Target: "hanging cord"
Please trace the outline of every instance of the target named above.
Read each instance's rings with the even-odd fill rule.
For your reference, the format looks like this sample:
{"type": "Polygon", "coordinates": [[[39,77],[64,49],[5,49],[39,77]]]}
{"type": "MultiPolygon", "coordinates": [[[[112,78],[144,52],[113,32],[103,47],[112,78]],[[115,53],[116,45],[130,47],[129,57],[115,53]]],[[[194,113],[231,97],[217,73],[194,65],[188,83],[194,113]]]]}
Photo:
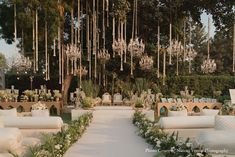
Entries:
{"type": "Polygon", "coordinates": [[[36,32],[35,36],[36,34],[36,40],[35,51],[36,55],[35,53],[36,57],[35,55],[36,65],[36,70],[37,72],[39,68],[38,67],[38,60],[39,62],[38,55],[38,11],[36,8],[36,14],[35,19],[36,23],[35,30],[36,28],[36,32]]]}
{"type": "Polygon", "coordinates": [[[210,57],[210,18],[208,16],[208,60],[210,57]]]}
{"type": "Polygon", "coordinates": [[[107,15],[106,20],[106,26],[109,27],[109,0],[106,0],[106,17],[107,15]]]}
{"type": "Polygon", "coordinates": [[[138,10],[137,6],[138,8],[137,3],[138,0],[135,0],[136,3],[134,4],[136,5],[135,8],[135,38],[137,38],[137,29],[138,21],[137,23],[138,17],[138,11],[136,10],[138,10]]]}
{"type": "Polygon", "coordinates": [[[15,39],[14,39],[16,43],[17,37],[17,14],[16,3],[14,3],[14,35],[15,39]]]}
{"type": "Polygon", "coordinates": [[[160,28],[159,19],[158,21],[158,26],[157,31],[158,29],[158,35],[157,48],[157,65],[158,67],[157,72],[157,76],[159,79],[160,75],[160,28]]]}
{"type": "Polygon", "coordinates": [[[105,0],[103,0],[103,15],[102,19],[103,17],[102,22],[103,26],[102,24],[103,32],[103,49],[105,49],[105,0]]]}
{"type": "Polygon", "coordinates": [[[32,47],[33,53],[34,67],[33,70],[35,74],[36,72],[36,61],[35,46],[35,24],[34,11],[32,13],[32,18],[33,16],[32,21],[32,30],[33,28],[32,33],[33,41],[32,45],[33,43],[32,47]]]}

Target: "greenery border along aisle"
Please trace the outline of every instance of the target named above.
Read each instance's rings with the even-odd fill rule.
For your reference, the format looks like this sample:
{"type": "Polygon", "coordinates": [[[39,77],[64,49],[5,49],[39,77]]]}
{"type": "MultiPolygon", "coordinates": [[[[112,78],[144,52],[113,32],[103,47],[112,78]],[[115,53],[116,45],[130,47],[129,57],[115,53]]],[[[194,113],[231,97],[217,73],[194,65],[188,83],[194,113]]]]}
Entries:
{"type": "Polygon", "coordinates": [[[139,135],[145,139],[147,143],[153,146],[153,151],[157,151],[156,157],[158,156],[173,157],[173,156],[178,157],[212,157],[205,151],[204,151],[203,147],[196,144],[191,143],[189,138],[185,140],[179,139],[178,137],[178,133],[174,133],[171,135],[168,134],[159,129],[158,125],[156,122],[152,122],[146,119],[145,115],[139,111],[138,111],[134,113],[133,122],[133,124],[138,127],[139,131],[139,135]]]}
{"type": "Polygon", "coordinates": [[[43,140],[43,144],[40,145],[35,147],[31,148],[31,157],[62,157],[65,153],[72,145],[74,143],[80,138],[86,129],[89,125],[92,120],[93,116],[93,114],[92,113],[88,113],[83,115],[77,120],[72,121],[65,127],[63,127],[61,131],[55,134],[51,135],[45,135],[45,137],[43,140]]]}

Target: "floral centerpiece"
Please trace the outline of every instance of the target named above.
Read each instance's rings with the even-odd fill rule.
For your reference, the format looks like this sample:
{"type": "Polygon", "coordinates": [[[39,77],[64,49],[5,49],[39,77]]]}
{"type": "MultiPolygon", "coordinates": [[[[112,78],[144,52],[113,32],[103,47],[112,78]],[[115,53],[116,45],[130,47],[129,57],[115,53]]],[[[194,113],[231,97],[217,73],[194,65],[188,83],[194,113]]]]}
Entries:
{"type": "Polygon", "coordinates": [[[170,109],[170,111],[178,111],[187,110],[187,108],[181,103],[176,103],[176,104],[171,106],[170,109]]]}
{"type": "Polygon", "coordinates": [[[233,115],[234,113],[234,111],[235,105],[230,102],[232,101],[224,101],[224,104],[222,106],[222,113],[226,115],[233,115]]]}
{"type": "Polygon", "coordinates": [[[43,103],[39,101],[39,102],[36,103],[32,105],[32,110],[46,110],[47,108],[46,104],[43,103]]]}
{"type": "Polygon", "coordinates": [[[45,116],[49,116],[49,111],[46,105],[46,104],[40,102],[40,101],[37,103],[32,105],[32,109],[31,112],[33,117],[45,116]]]}
{"type": "Polygon", "coordinates": [[[177,104],[173,105],[169,108],[168,115],[169,116],[187,116],[188,115],[187,108],[181,103],[175,103],[177,104]]]}
{"type": "Polygon", "coordinates": [[[59,101],[62,97],[62,95],[59,90],[53,90],[54,94],[55,101],[59,101]]]}
{"type": "Polygon", "coordinates": [[[33,101],[34,93],[34,91],[32,90],[26,90],[23,92],[25,95],[25,97],[26,95],[29,101],[33,101]]]}

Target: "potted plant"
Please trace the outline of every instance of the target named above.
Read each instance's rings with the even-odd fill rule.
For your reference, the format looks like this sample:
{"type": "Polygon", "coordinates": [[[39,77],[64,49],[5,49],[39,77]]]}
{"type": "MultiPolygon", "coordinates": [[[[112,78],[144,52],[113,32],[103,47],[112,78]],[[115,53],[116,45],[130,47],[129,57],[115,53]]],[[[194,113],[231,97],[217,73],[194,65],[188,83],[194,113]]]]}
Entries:
{"type": "Polygon", "coordinates": [[[82,99],[81,102],[81,107],[84,109],[88,109],[92,108],[93,104],[92,106],[93,100],[91,97],[86,97],[82,99]]]}
{"type": "Polygon", "coordinates": [[[32,111],[31,109],[32,116],[38,117],[39,116],[44,116],[48,117],[49,115],[49,111],[46,105],[47,104],[41,103],[40,101],[37,103],[32,105],[32,111]]]}
{"type": "Polygon", "coordinates": [[[60,94],[59,90],[53,90],[54,94],[54,97],[56,102],[60,101],[60,100],[62,97],[61,92],[60,94]]]}
{"type": "Polygon", "coordinates": [[[138,109],[142,109],[144,107],[142,99],[138,98],[135,100],[135,108],[138,109]]]}
{"type": "Polygon", "coordinates": [[[177,103],[173,105],[169,108],[168,115],[169,116],[187,116],[187,108],[182,104],[184,103],[177,103]]]}

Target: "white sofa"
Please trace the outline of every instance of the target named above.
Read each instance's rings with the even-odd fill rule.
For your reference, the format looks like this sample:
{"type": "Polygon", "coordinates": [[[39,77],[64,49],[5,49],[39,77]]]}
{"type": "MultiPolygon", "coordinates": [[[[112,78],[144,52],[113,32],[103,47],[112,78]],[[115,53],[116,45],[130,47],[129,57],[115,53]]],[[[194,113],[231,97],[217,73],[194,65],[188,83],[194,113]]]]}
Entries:
{"type": "Polygon", "coordinates": [[[3,119],[3,123],[5,127],[15,127],[21,129],[60,129],[62,127],[63,123],[62,119],[59,117],[12,117],[8,116],[10,117],[2,117],[3,119]]]}
{"type": "Polygon", "coordinates": [[[213,153],[219,152],[217,153],[222,153],[221,151],[225,151],[224,153],[230,154],[234,154],[235,156],[235,116],[216,116],[215,119],[215,130],[208,132],[201,132],[196,138],[197,143],[201,144],[202,145],[210,151],[210,150],[214,150],[215,152],[213,153]]]}
{"type": "Polygon", "coordinates": [[[3,123],[5,127],[18,128],[20,129],[23,135],[23,136],[30,137],[36,137],[41,136],[42,133],[54,133],[60,131],[62,126],[63,126],[63,121],[60,117],[44,116],[44,114],[41,115],[43,116],[38,115],[34,117],[28,116],[23,117],[17,116],[17,112],[15,108],[8,110],[0,110],[0,116],[2,119],[3,123]]]}
{"type": "Polygon", "coordinates": [[[175,117],[161,117],[158,123],[160,128],[164,130],[165,132],[170,134],[174,132],[178,132],[179,133],[179,137],[186,138],[190,137],[188,138],[194,139],[197,135],[199,133],[202,131],[208,132],[209,131],[214,130],[215,116],[179,116],[175,117]]]}

